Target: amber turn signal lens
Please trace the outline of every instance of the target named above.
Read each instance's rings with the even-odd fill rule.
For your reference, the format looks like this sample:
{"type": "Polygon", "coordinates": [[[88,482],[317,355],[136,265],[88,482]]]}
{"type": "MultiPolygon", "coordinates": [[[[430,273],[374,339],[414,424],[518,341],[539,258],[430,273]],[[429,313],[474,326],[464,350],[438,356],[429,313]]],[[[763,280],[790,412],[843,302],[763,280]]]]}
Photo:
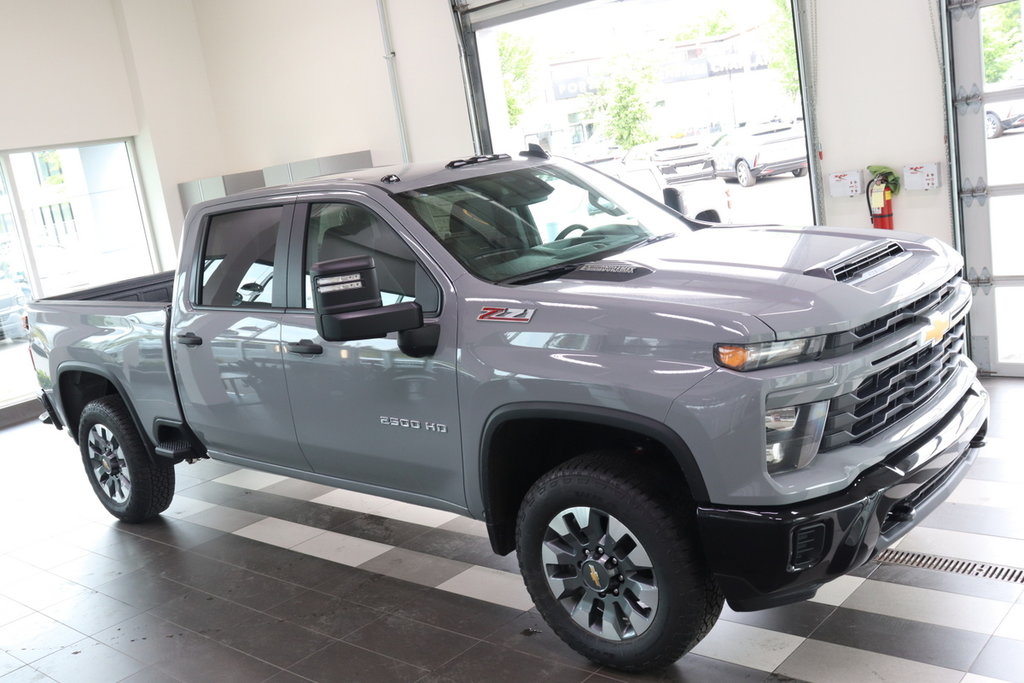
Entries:
{"type": "Polygon", "coordinates": [[[718,362],[723,365],[735,369],[740,369],[745,366],[749,358],[749,352],[748,348],[744,346],[726,345],[718,345],[716,349],[718,357],[718,362]]]}

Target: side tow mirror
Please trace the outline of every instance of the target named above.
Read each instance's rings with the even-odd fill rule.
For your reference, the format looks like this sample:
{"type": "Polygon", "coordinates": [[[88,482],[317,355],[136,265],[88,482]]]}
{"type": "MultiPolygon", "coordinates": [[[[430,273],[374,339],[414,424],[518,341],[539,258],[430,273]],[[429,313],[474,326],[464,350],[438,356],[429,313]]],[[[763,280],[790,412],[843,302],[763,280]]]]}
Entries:
{"type": "Polygon", "coordinates": [[[373,258],[367,255],[319,262],[312,266],[311,275],[314,291],[314,303],[318,333],[325,341],[350,341],[383,337],[392,332],[402,332],[423,327],[422,309],[417,302],[405,302],[386,306],[382,305],[373,258]]]}

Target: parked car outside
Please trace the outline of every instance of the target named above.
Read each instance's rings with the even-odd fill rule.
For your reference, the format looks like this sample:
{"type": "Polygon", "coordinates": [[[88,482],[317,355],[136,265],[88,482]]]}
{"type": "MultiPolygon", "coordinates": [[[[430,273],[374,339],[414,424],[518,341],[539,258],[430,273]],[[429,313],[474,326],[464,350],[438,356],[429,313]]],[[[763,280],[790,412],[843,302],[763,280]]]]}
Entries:
{"type": "Polygon", "coordinates": [[[985,126],[986,139],[992,139],[1000,137],[1008,130],[1024,127],[1024,99],[986,103],[985,126]]]}
{"type": "Polygon", "coordinates": [[[715,175],[726,180],[737,180],[741,186],[750,187],[760,178],[789,172],[798,177],[805,175],[808,165],[807,148],[802,120],[792,122],[774,121],[752,126],[743,126],[721,136],[711,147],[711,155],[715,175]]]}
{"type": "Polygon", "coordinates": [[[25,288],[10,278],[1,278],[0,283],[0,340],[7,339],[24,339],[28,334],[23,325],[22,319],[25,313],[25,306],[29,298],[26,293],[25,288]]]}

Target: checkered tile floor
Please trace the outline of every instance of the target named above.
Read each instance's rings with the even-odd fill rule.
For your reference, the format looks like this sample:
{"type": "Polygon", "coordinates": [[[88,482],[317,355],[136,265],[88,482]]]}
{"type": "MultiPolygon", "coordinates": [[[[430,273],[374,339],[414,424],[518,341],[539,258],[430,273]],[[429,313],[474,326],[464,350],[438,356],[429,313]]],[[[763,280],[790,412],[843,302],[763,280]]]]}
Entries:
{"type": "MultiPolygon", "coordinates": [[[[68,436],[43,425],[27,424],[0,432],[0,515],[0,681],[108,682],[113,681],[479,681],[875,681],[1024,682],[1024,585],[876,563],[823,588],[814,600],[758,613],[726,612],[708,637],[673,667],[653,676],[628,676],[590,664],[560,643],[532,609],[513,558],[492,555],[482,524],[455,515],[207,461],[178,469],[178,496],[161,521],[145,525],[116,524],[95,502],[68,436]]],[[[990,380],[994,401],[989,443],[967,479],[935,513],[901,542],[900,549],[1024,568],[1024,454],[1010,430],[1024,400],[1024,380],[990,380]]]]}

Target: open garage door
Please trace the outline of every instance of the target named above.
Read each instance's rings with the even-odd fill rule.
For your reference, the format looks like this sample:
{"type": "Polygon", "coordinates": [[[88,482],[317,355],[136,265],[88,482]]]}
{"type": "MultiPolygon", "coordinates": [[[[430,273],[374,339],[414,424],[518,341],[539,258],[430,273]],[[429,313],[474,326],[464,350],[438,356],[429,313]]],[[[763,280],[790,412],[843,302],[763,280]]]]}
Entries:
{"type": "Polygon", "coordinates": [[[974,287],[975,298],[971,319],[972,356],[981,369],[1000,375],[1024,376],[1024,240],[1020,217],[1024,212],[1024,108],[1024,55],[1021,0],[964,3],[949,1],[959,185],[958,190],[968,277],[974,287]]]}
{"type": "Polygon", "coordinates": [[[716,3],[681,3],[674,0],[504,1],[467,0],[455,6],[461,22],[481,151],[514,153],[535,142],[554,154],[589,163],[658,199],[666,186],[680,189],[688,214],[714,208],[727,222],[813,223],[813,207],[790,0],[726,0],[716,3]]]}

